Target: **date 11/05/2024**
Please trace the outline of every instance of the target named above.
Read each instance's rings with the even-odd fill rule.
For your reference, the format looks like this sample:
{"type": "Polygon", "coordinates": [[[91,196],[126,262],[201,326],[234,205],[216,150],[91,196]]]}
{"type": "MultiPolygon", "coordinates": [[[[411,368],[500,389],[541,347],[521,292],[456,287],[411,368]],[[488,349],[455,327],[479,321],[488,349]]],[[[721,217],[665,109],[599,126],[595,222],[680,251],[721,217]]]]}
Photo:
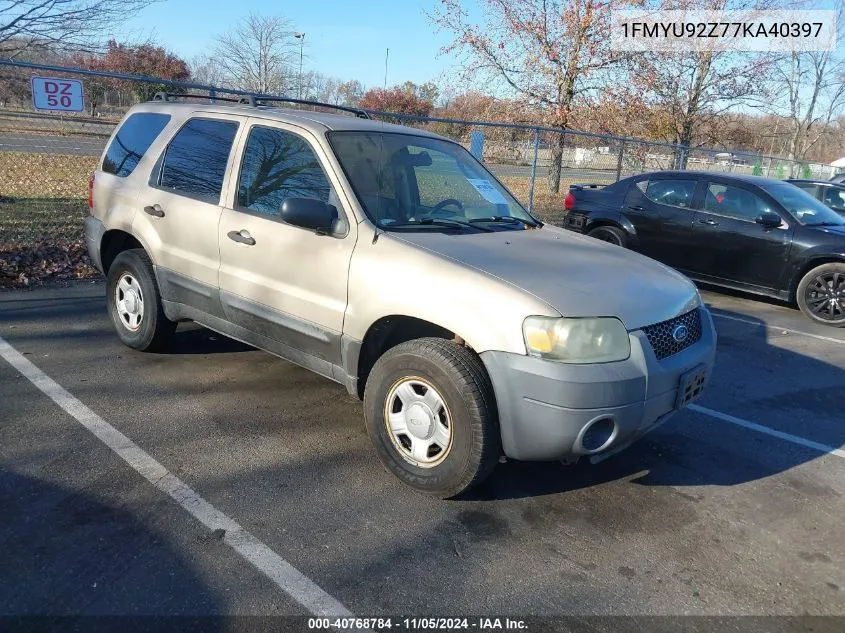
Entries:
{"type": "Polygon", "coordinates": [[[394,629],[403,630],[478,630],[482,631],[503,630],[526,630],[528,626],[524,620],[505,617],[462,617],[450,618],[428,617],[406,617],[402,618],[382,617],[349,617],[345,618],[308,618],[308,630],[326,630],[330,629],[353,630],[390,630],[394,629]]]}

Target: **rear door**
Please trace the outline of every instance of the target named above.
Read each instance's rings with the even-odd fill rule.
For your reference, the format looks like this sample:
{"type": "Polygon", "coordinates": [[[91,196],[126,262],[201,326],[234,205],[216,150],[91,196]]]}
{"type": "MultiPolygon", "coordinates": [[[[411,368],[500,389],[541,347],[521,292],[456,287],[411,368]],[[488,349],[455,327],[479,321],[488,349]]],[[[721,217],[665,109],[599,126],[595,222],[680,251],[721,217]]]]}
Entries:
{"type": "Polygon", "coordinates": [[[697,177],[691,174],[682,178],[678,178],[670,175],[645,177],[635,180],[626,195],[623,212],[635,227],[638,241],[638,250],[644,254],[672,266],[676,267],[684,262],[686,250],[692,238],[692,207],[698,185],[697,177]]]}
{"type": "Polygon", "coordinates": [[[787,260],[792,232],[787,215],[774,200],[756,186],[737,180],[708,177],[705,182],[704,196],[700,208],[695,212],[693,228],[694,237],[685,269],[698,275],[771,289],[779,287],[787,260]],[[770,229],[757,223],[755,219],[765,212],[777,212],[784,221],[781,227],[770,229]]]}
{"type": "Polygon", "coordinates": [[[239,127],[238,118],[216,113],[196,115],[188,119],[171,139],[153,167],[148,184],[137,201],[143,212],[136,213],[133,228],[151,250],[163,298],[187,305],[218,317],[223,316],[218,294],[219,252],[217,235],[225,176],[230,166],[232,149],[239,127]]]}

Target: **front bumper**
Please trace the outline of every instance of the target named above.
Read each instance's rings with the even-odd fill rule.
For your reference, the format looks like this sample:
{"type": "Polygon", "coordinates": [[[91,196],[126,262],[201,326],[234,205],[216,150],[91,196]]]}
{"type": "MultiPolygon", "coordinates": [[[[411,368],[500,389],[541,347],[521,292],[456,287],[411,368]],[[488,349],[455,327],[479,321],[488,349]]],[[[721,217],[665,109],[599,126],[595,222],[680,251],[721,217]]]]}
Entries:
{"type": "Polygon", "coordinates": [[[700,307],[702,333],[699,341],[680,352],[661,360],[657,359],[643,331],[630,332],[632,355],[625,361],[603,364],[581,365],[559,363],[523,355],[494,351],[484,352],[480,355],[491,378],[497,401],[504,453],[510,458],[524,460],[551,460],[597,454],[584,448],[582,442],[585,431],[594,421],[609,419],[613,422],[613,436],[600,452],[609,453],[629,444],[675,413],[681,377],[698,367],[704,367],[709,381],[715,358],[716,336],[712,319],[706,308],[700,307]]]}
{"type": "Polygon", "coordinates": [[[85,217],[84,230],[89,257],[96,268],[102,273],[104,273],[101,257],[101,246],[102,238],[106,230],[102,221],[92,216],[85,217]]]}

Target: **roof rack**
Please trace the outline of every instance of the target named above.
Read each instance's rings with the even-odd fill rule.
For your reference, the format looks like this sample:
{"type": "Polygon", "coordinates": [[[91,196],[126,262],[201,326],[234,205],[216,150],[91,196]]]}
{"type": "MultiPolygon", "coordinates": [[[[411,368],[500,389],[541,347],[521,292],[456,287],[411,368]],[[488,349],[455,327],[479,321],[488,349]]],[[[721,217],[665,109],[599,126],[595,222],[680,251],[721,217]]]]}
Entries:
{"type": "Polygon", "coordinates": [[[160,91],[155,93],[151,101],[174,101],[178,98],[195,98],[229,102],[236,103],[241,103],[241,100],[237,98],[227,97],[210,96],[186,93],[173,93],[160,91]]]}
{"type": "Polygon", "coordinates": [[[316,101],[304,100],[286,97],[247,95],[236,98],[228,97],[208,96],[184,93],[156,92],[151,101],[173,101],[178,98],[198,98],[229,102],[257,107],[269,103],[289,103],[334,109],[354,114],[359,118],[370,119],[369,114],[364,110],[352,107],[332,104],[316,101]]]}
{"type": "Polygon", "coordinates": [[[286,97],[266,96],[250,96],[241,98],[241,103],[247,103],[251,105],[259,106],[269,102],[270,103],[280,102],[281,103],[289,103],[334,109],[351,113],[360,118],[369,119],[371,118],[368,113],[364,110],[357,108],[315,101],[298,99],[286,97]]]}

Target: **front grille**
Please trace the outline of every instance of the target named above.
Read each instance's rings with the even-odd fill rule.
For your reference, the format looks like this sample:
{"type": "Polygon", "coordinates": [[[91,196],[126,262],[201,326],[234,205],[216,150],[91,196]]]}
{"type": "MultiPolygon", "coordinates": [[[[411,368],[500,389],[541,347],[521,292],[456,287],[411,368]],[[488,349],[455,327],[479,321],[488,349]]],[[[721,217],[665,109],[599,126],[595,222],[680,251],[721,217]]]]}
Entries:
{"type": "Polygon", "coordinates": [[[701,320],[699,309],[695,309],[679,317],[642,328],[658,360],[664,359],[680,352],[699,341],[702,333],[701,320]],[[675,338],[676,329],[680,326],[686,326],[687,337],[680,341],[675,338]]]}

